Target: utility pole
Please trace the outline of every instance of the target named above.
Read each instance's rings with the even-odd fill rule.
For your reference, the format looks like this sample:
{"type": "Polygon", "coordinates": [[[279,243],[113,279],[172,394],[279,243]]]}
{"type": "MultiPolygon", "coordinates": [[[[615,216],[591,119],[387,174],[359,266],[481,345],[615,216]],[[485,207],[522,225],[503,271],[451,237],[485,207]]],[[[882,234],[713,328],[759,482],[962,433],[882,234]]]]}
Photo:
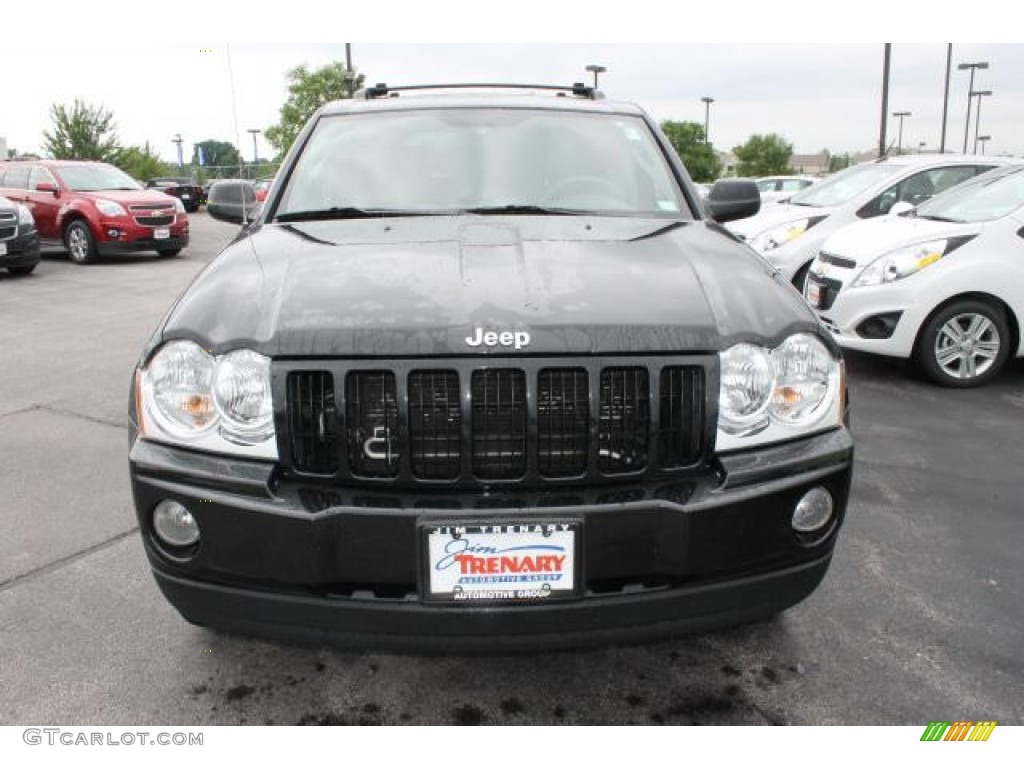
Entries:
{"type": "Polygon", "coordinates": [[[175,134],[175,137],[171,141],[177,145],[177,151],[179,170],[182,174],[184,170],[183,159],[183,152],[182,148],[183,140],[180,134],[175,134]]]}
{"type": "Polygon", "coordinates": [[[879,158],[885,157],[886,153],[887,121],[888,113],[888,98],[890,71],[891,51],[891,43],[885,43],[884,48],[883,73],[880,132],[878,154],[879,158]]]}
{"type": "Polygon", "coordinates": [[[975,136],[973,148],[973,154],[978,154],[977,145],[979,140],[978,136],[980,124],[980,110],[982,97],[992,95],[992,91],[989,90],[985,91],[976,91],[971,93],[971,96],[977,97],[975,136]]]}
{"type": "Polygon", "coordinates": [[[345,43],[346,63],[346,68],[350,73],[352,70],[351,45],[350,43],[345,43]]]}
{"type": "Polygon", "coordinates": [[[902,112],[896,112],[892,113],[893,116],[899,118],[898,141],[898,154],[902,154],[902,138],[904,118],[912,115],[912,113],[908,111],[904,111],[902,112]]]}
{"type": "Polygon", "coordinates": [[[255,179],[256,171],[256,167],[258,163],[258,157],[257,136],[261,133],[260,129],[247,129],[250,134],[252,134],[253,146],[253,174],[255,179]]]}
{"type": "Polygon", "coordinates": [[[978,69],[989,69],[989,62],[966,62],[958,64],[958,70],[963,70],[970,69],[970,75],[964,137],[962,154],[966,154],[969,133],[971,109],[971,103],[974,93],[973,85],[975,72],[978,69]]]}
{"type": "Polygon", "coordinates": [[[952,44],[947,44],[947,53],[944,94],[942,123],[940,145],[940,153],[945,153],[947,124],[951,70],[952,50],[952,44]]]}
{"type": "Polygon", "coordinates": [[[598,86],[598,78],[599,74],[606,72],[607,68],[601,65],[592,64],[585,67],[586,71],[593,73],[593,87],[596,92],[598,86]]]}
{"type": "Polygon", "coordinates": [[[705,140],[706,145],[710,145],[709,130],[709,118],[710,106],[716,99],[706,96],[705,96],[700,99],[705,105],[705,122],[704,126],[705,140]]]}

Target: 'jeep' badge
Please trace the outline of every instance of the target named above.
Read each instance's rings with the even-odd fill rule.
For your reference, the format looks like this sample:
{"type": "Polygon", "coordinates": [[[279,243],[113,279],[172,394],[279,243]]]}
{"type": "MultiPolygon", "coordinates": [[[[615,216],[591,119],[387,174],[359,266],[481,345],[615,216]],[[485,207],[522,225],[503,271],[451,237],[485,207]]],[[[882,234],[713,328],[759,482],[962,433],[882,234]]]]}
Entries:
{"type": "Polygon", "coordinates": [[[486,331],[481,327],[476,327],[472,335],[465,338],[465,343],[472,347],[486,346],[491,347],[499,346],[512,347],[517,350],[521,349],[529,345],[531,337],[528,331],[486,331]]]}

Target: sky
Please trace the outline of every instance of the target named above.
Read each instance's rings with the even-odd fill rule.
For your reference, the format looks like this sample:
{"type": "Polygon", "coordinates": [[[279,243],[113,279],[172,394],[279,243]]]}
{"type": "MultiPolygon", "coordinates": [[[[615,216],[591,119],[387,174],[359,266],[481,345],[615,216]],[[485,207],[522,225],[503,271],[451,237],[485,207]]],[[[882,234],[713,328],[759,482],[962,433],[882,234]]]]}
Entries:
{"type": "MultiPolygon", "coordinates": [[[[504,81],[564,84],[593,77],[583,69],[592,62],[607,67],[599,83],[609,99],[636,102],[658,119],[704,121],[703,95],[714,98],[710,113],[710,138],[717,149],[730,149],[755,133],[780,133],[798,153],[862,151],[878,146],[883,43],[720,43],[557,44],[461,43],[352,44],[353,64],[369,82],[406,83],[504,81]]],[[[183,136],[186,161],[191,157],[192,143],[207,139],[230,140],[251,160],[253,149],[249,128],[264,129],[275,122],[286,95],[286,70],[303,63],[314,66],[345,58],[344,43],[125,43],[83,44],[70,37],[60,45],[60,66],[33,66],[31,76],[5,80],[0,115],[0,136],[19,151],[41,153],[51,105],[80,99],[112,110],[122,144],[146,143],[167,160],[175,160],[174,134],[183,136]]],[[[982,101],[981,134],[991,136],[988,153],[1024,154],[1024,44],[954,44],[946,149],[962,149],[969,73],[956,70],[960,61],[989,61],[990,69],[977,72],[974,89],[993,91],[982,101]]],[[[910,111],[903,128],[903,147],[937,149],[940,138],[946,55],[945,43],[893,44],[889,112],[910,111]]],[[[14,42],[0,51],[0,72],[15,70],[31,53],[14,42]]],[[[897,141],[897,121],[890,118],[889,143],[897,141]]],[[[272,151],[259,135],[259,156],[272,156],[272,151]]]]}

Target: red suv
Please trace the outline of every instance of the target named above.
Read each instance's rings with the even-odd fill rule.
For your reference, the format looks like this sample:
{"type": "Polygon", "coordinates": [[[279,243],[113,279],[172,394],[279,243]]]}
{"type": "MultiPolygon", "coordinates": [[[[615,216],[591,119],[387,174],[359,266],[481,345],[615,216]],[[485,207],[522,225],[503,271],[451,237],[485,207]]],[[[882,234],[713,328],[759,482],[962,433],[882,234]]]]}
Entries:
{"type": "Polygon", "coordinates": [[[0,195],[27,206],[32,212],[44,247],[63,243],[73,261],[84,264],[99,255],[110,255],[151,250],[167,256],[177,255],[188,243],[188,218],[180,200],[155,190],[145,190],[133,179],[115,167],[104,163],[80,161],[0,161],[0,195]]]}

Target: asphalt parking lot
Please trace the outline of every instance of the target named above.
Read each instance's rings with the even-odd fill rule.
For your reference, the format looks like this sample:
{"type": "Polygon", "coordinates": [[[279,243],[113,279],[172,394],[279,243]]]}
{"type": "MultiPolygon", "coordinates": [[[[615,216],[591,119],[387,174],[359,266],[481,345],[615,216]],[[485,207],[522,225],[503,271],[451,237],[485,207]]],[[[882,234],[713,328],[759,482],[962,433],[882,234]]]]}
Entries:
{"type": "Polygon", "coordinates": [[[1024,450],[1024,364],[1019,361],[993,385],[980,390],[950,391],[923,384],[897,363],[858,356],[849,359],[857,459],[851,504],[831,572],[813,597],[775,621],[644,646],[507,657],[411,657],[292,646],[220,635],[186,624],[162,598],[148,572],[134,519],[127,476],[127,405],[130,371],[143,344],[177,294],[236,231],[201,214],[192,214],[192,244],[178,259],[143,256],[79,267],[58,251],[48,254],[30,279],[10,279],[0,270],[0,646],[4,649],[0,675],[0,724],[561,724],[922,724],[937,719],[997,720],[1000,724],[1024,724],[1024,450]]]}

